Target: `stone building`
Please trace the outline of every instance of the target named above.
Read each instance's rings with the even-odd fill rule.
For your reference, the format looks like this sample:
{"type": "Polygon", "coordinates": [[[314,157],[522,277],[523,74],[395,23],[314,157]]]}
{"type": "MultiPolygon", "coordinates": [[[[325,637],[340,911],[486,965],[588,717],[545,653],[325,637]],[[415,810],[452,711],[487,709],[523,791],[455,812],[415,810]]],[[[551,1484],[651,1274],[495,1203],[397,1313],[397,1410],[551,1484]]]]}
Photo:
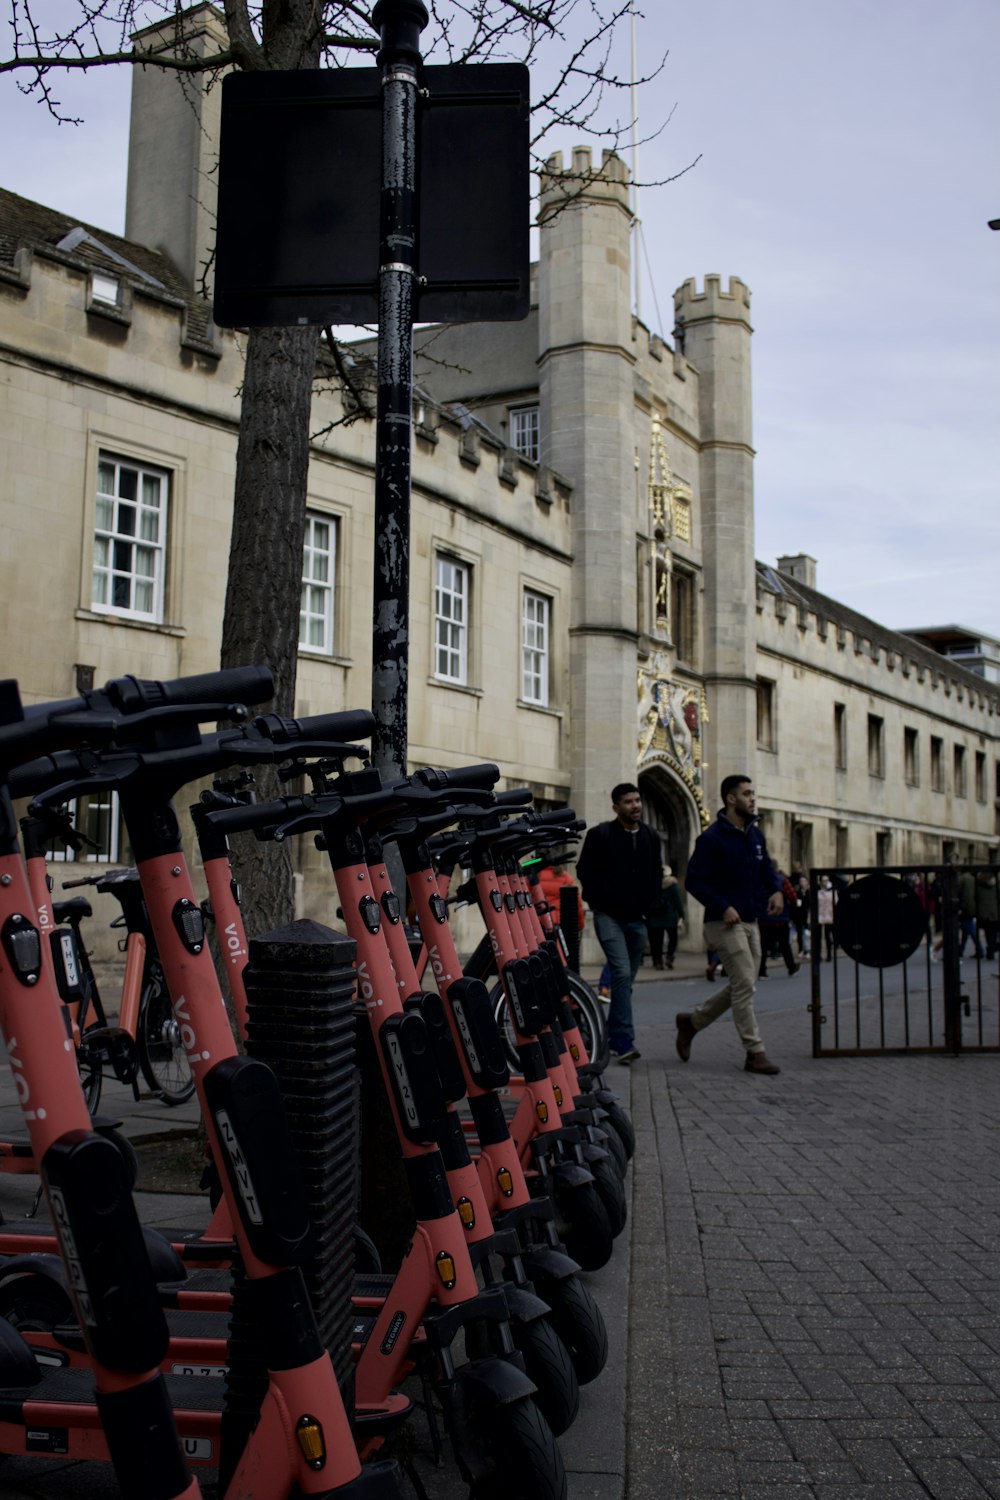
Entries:
{"type": "MultiPolygon", "coordinates": [[[[628,171],[616,156],[551,158],[540,195],[540,248],[531,316],[522,323],[449,327],[421,335],[416,362],[411,580],[410,753],[414,764],[497,760],[508,785],[528,783],[545,802],[571,802],[590,822],[609,815],[608,788],[636,775],[670,861],[682,875],[696,834],[715,813],[719,777],[734,767],[755,776],[774,854],[783,863],[882,863],[939,858],[949,846],[984,858],[997,848],[1000,687],[922,644],[863,619],[819,593],[810,557],[755,564],[750,293],[738,278],[682,282],[670,341],[631,315],[628,171]]],[[[17,677],[28,700],[60,697],[125,670],[155,678],[206,670],[218,663],[244,344],[239,334],[213,326],[201,279],[210,255],[216,104],[190,81],[135,71],[125,237],[0,191],[0,513],[4,525],[5,676],[17,677]]],[[[370,700],[373,423],[340,424],[342,401],[326,379],[316,393],[303,580],[298,712],[364,705],[370,700]]],[[[118,859],[113,807],[80,809],[118,859]]],[[[207,5],[192,12],[195,44],[209,45],[218,14],[207,5]]],[[[326,892],[308,878],[303,908],[321,915],[326,892]]]]}

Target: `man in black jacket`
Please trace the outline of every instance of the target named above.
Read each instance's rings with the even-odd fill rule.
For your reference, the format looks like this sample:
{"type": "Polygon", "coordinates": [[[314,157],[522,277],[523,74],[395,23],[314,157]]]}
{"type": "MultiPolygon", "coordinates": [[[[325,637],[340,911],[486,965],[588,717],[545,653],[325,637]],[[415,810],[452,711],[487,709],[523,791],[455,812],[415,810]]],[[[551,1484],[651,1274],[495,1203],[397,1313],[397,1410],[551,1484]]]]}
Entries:
{"type": "Polygon", "coordinates": [[[746,1054],[745,1070],[758,1074],[775,1075],[781,1070],[767,1058],[756,1022],[753,1001],[761,958],[760,918],[779,916],[784,907],[783,880],[770,859],[763,835],[756,824],[755,792],[748,775],[732,775],[722,781],[721,794],[724,805],[715,822],[699,836],[686,873],[686,891],[705,906],[704,938],[709,948],[717,951],[730,982],[690,1013],[678,1013],[676,1045],[680,1058],[687,1062],[694,1035],[730,1008],[746,1054]]]}
{"type": "Polygon", "coordinates": [[[621,1063],[629,1064],[641,1056],[635,1046],[631,999],[633,982],[648,941],[644,915],[658,898],[662,880],[662,851],[657,833],[642,821],[642,801],[637,786],[623,782],[612,789],[611,798],[615,817],[588,830],[576,869],[584,897],[593,914],[595,931],[611,970],[611,994],[608,1022],[609,1045],[621,1063]]]}

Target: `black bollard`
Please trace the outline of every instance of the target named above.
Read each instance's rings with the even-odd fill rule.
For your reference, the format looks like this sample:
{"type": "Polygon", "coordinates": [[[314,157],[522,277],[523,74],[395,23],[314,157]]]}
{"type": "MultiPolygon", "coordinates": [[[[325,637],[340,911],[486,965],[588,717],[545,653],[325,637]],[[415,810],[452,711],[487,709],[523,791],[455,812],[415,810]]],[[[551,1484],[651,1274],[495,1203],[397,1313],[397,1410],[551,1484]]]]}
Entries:
{"type": "MultiPolygon", "coordinates": [[[[306,919],[250,941],[245,981],[248,1005],[247,1054],[271,1067],[279,1083],[313,1228],[311,1253],[301,1269],[323,1343],[329,1353],[349,1412],[353,1408],[352,1303],[355,1222],[359,1187],[359,1083],[356,1061],[354,999],[356,945],[352,939],[306,919]]],[[[223,1474],[228,1476],[257,1417],[267,1383],[266,1363],[255,1327],[254,1286],[237,1272],[234,1276],[226,1398],[222,1432],[223,1474]]]]}
{"type": "Polygon", "coordinates": [[[567,885],[560,888],[560,900],[559,921],[566,947],[568,967],[579,973],[579,953],[580,945],[578,889],[575,885],[567,885]]]}

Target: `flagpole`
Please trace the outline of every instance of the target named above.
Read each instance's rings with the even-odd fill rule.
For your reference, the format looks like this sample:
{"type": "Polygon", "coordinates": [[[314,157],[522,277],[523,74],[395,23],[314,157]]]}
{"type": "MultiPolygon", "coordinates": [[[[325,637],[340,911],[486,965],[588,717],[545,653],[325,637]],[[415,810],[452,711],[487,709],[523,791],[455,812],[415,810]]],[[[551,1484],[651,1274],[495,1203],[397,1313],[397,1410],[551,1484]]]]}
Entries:
{"type": "Polygon", "coordinates": [[[634,306],[636,319],[641,319],[641,276],[639,204],[638,187],[638,149],[636,63],[636,0],[631,0],[630,13],[631,65],[630,90],[630,106],[632,122],[632,135],[631,206],[632,232],[631,236],[634,292],[634,306]]]}

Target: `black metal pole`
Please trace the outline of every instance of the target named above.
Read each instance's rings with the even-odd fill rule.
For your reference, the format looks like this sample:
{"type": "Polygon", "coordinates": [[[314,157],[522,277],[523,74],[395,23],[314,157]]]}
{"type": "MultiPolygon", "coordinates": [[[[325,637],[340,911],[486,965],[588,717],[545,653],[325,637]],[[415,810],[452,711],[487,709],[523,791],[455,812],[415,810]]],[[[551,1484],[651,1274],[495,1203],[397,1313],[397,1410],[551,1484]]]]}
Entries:
{"type": "Polygon", "coordinates": [[[413,286],[416,262],[416,102],[420,34],[430,18],[422,0],[379,0],[371,16],[383,42],[377,59],[382,71],[382,179],[381,183],[373,614],[372,705],[377,724],[372,740],[373,760],[386,778],[405,774],[408,732],[409,581],[413,286]]]}

